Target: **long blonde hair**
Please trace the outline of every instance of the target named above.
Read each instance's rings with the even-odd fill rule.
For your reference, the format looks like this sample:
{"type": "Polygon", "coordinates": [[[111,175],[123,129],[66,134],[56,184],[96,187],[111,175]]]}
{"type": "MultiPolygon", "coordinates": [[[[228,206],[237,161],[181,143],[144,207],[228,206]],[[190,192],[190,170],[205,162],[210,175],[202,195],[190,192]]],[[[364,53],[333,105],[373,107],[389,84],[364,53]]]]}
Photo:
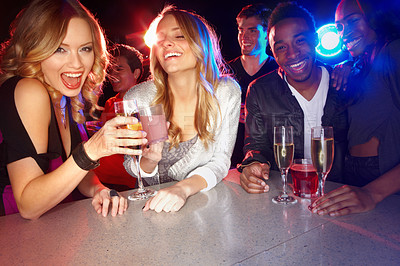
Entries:
{"type": "MultiPolygon", "coordinates": [[[[214,141],[215,130],[217,118],[220,111],[218,102],[215,96],[216,89],[227,69],[222,57],[218,41],[219,41],[213,28],[207,22],[207,21],[198,15],[187,11],[177,9],[171,5],[164,8],[160,14],[152,23],[151,28],[156,28],[154,23],[158,24],[161,19],[167,15],[173,15],[196,58],[197,64],[196,68],[197,74],[197,84],[196,84],[198,100],[196,105],[195,114],[194,125],[199,137],[207,147],[210,142],[214,141]]],[[[174,99],[171,91],[168,87],[167,74],[159,63],[155,54],[155,49],[151,49],[150,60],[150,67],[155,84],[157,88],[157,92],[153,104],[159,103],[163,104],[166,117],[171,123],[169,129],[169,135],[171,138],[171,147],[177,145],[182,139],[182,130],[170,120],[173,116],[174,99]]]]}
{"type": "MultiPolygon", "coordinates": [[[[100,87],[105,78],[107,68],[109,61],[105,37],[101,28],[94,16],[77,0],[34,0],[23,10],[18,14],[12,25],[10,33],[10,39],[6,42],[2,44],[1,55],[1,62],[0,66],[2,74],[0,78],[0,84],[11,77],[15,76],[19,76],[27,78],[35,78],[41,81],[48,91],[54,103],[59,106],[60,101],[63,95],[44,81],[44,76],[41,69],[41,62],[51,56],[57,49],[65,38],[69,22],[73,18],[83,18],[89,25],[92,33],[94,57],[94,63],[90,72],[82,88],[81,93],[85,101],[90,105],[89,112],[92,117],[95,110],[100,108],[97,103],[100,87]]],[[[78,123],[85,123],[85,118],[81,111],[85,107],[79,94],[78,96],[71,98],[72,112],[73,119],[78,123]]]]}

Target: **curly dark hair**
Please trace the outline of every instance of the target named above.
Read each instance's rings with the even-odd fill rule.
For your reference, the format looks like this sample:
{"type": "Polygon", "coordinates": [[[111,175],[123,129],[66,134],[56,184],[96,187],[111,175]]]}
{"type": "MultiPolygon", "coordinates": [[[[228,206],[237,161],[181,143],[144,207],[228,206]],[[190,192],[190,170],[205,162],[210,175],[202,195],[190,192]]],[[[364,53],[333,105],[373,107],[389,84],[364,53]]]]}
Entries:
{"type": "Polygon", "coordinates": [[[306,22],[312,32],[316,32],[315,20],[311,13],[303,7],[299,5],[295,2],[282,2],[284,3],[279,3],[274,9],[271,14],[268,21],[268,35],[269,35],[271,28],[281,21],[288,18],[303,18],[306,22]]]}
{"type": "Polygon", "coordinates": [[[389,41],[400,38],[400,9],[399,5],[397,1],[379,0],[381,1],[371,0],[355,0],[362,10],[369,25],[373,29],[377,35],[378,39],[385,41],[389,41]]]}

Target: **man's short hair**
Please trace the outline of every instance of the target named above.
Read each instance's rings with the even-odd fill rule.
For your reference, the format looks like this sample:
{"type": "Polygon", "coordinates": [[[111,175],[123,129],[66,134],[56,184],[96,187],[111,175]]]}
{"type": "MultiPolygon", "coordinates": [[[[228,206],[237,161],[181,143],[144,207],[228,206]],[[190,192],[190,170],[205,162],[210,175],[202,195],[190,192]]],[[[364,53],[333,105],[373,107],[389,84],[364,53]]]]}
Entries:
{"type": "Polygon", "coordinates": [[[270,16],[268,22],[268,37],[272,27],[273,27],[282,20],[290,18],[303,18],[308,26],[312,32],[316,32],[315,20],[311,13],[306,9],[295,2],[283,2],[285,3],[280,3],[275,7],[270,16]]]}
{"type": "Polygon", "coordinates": [[[244,18],[246,19],[253,16],[258,17],[261,21],[261,25],[263,26],[264,30],[266,30],[268,26],[268,20],[271,13],[271,9],[270,9],[265,5],[261,3],[257,3],[259,4],[251,4],[244,7],[242,9],[237,16],[236,19],[237,20],[240,18],[244,18]]]}
{"type": "Polygon", "coordinates": [[[130,68],[132,73],[133,73],[135,69],[140,69],[140,75],[138,79],[138,81],[140,77],[143,73],[143,56],[138,50],[131,46],[123,44],[116,44],[111,51],[112,56],[115,57],[124,56],[127,60],[127,64],[128,64],[130,68]]]}

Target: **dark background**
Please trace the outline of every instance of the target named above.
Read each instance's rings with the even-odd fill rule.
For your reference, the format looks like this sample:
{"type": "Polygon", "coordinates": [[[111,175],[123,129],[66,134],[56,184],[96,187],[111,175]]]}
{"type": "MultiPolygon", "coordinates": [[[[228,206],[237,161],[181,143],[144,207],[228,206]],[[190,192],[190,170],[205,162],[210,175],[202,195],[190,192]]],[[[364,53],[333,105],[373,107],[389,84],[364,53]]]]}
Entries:
{"type": "MultiPolygon", "coordinates": [[[[254,3],[263,2],[272,9],[280,1],[276,0],[262,1],[213,0],[204,0],[200,1],[192,0],[171,0],[167,1],[163,0],[81,0],[81,3],[87,7],[98,19],[101,25],[105,30],[108,39],[112,42],[116,42],[127,43],[133,45],[147,56],[149,50],[144,44],[142,40],[144,34],[149,24],[162,9],[166,3],[171,3],[180,8],[194,11],[210,22],[216,29],[217,33],[221,39],[222,53],[227,61],[241,54],[237,40],[237,29],[235,17],[244,5],[254,3]],[[130,36],[127,42],[125,36],[130,36]]],[[[338,0],[299,0],[297,2],[309,10],[315,17],[317,28],[327,23],[334,21],[334,13],[338,0]]],[[[10,24],[17,14],[30,0],[7,0],[0,4],[0,41],[2,42],[8,38],[8,32],[10,24]]]]}
{"type": "MultiPolygon", "coordinates": [[[[149,53],[148,47],[144,44],[143,37],[149,25],[166,4],[174,4],[179,8],[194,11],[205,18],[210,24],[214,26],[219,37],[223,55],[226,61],[228,61],[240,55],[240,50],[237,39],[237,33],[236,16],[245,5],[262,2],[272,9],[281,1],[277,0],[261,1],[213,0],[167,0],[81,0],[81,3],[89,9],[99,21],[105,32],[110,44],[115,43],[123,43],[131,45],[141,51],[146,58],[149,53]]],[[[325,24],[334,22],[334,16],[335,8],[339,0],[299,0],[298,3],[307,9],[314,15],[317,29],[321,26],[325,24]]],[[[0,4],[0,43],[10,38],[8,33],[10,24],[21,9],[31,1],[28,0],[4,0],[8,2],[0,4]]],[[[98,104],[103,106],[106,100],[115,95],[110,84],[106,82],[103,87],[103,93],[100,98],[98,104]]],[[[145,73],[148,73],[148,61],[145,61],[145,73]]],[[[337,63],[343,59],[337,60],[332,63],[337,63]]],[[[267,52],[271,54],[269,50],[267,52]]]]}

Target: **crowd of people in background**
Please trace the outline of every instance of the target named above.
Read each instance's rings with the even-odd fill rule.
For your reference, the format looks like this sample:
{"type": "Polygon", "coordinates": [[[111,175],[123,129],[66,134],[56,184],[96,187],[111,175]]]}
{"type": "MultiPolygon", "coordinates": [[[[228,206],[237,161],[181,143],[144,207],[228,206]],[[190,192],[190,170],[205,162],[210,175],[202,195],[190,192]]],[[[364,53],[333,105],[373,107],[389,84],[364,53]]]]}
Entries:
{"type": "Polygon", "coordinates": [[[33,0],[16,18],[12,26],[10,37],[0,48],[0,216],[19,212],[26,219],[35,219],[61,202],[91,197],[94,209],[103,216],[123,214],[128,206],[127,200],[118,193],[135,187],[138,171],[130,155],[139,155],[141,176],[158,176],[161,183],[179,181],[163,189],[145,203],[144,211],[168,212],[180,210],[191,195],[212,189],[227,175],[229,168],[240,171],[240,185],[249,193],[264,193],[269,191],[268,180],[270,171],[278,169],[273,156],[273,126],[290,126],[294,127],[295,158],[311,158],[311,128],[317,126],[332,126],[334,130],[334,164],[327,180],[343,183],[342,187],[328,193],[312,202],[311,212],[321,215],[338,216],[368,211],[385,198],[400,191],[400,33],[399,7],[386,0],[340,0],[335,11],[335,24],[345,48],[353,58],[335,67],[318,61],[315,50],[318,40],[313,14],[296,2],[283,2],[274,7],[254,3],[243,7],[236,17],[238,30],[237,39],[242,54],[230,61],[222,57],[218,34],[223,34],[209,24],[206,19],[192,11],[183,10],[171,5],[164,8],[151,24],[154,37],[149,56],[150,75],[144,69],[144,56],[134,47],[121,43],[111,45],[95,17],[77,0],[33,0]],[[147,145],[146,132],[126,129],[122,125],[139,123],[136,118],[114,117],[114,102],[135,99],[141,106],[162,104],[168,123],[168,141],[147,145]],[[116,96],[104,99],[104,107],[99,106],[98,98],[107,79],[116,96]],[[86,120],[100,121],[92,135],[87,136],[86,120]],[[142,149],[128,148],[142,144],[142,149]]]}
{"type": "Polygon", "coordinates": [[[294,131],[294,142],[295,148],[294,159],[311,159],[311,128],[319,126],[330,126],[334,127],[335,145],[335,159],[333,168],[329,175],[331,181],[340,181],[342,174],[346,146],[347,118],[344,107],[340,105],[339,95],[335,88],[329,86],[331,68],[316,61],[317,34],[313,17],[307,10],[293,3],[284,3],[278,5],[270,15],[268,27],[269,44],[279,68],[257,79],[250,84],[246,98],[246,117],[245,121],[246,133],[244,149],[246,156],[239,168],[242,188],[251,193],[267,192],[269,188],[265,181],[268,177],[269,169],[278,170],[273,151],[274,137],[273,132],[274,126],[292,126],[294,131]]]}

